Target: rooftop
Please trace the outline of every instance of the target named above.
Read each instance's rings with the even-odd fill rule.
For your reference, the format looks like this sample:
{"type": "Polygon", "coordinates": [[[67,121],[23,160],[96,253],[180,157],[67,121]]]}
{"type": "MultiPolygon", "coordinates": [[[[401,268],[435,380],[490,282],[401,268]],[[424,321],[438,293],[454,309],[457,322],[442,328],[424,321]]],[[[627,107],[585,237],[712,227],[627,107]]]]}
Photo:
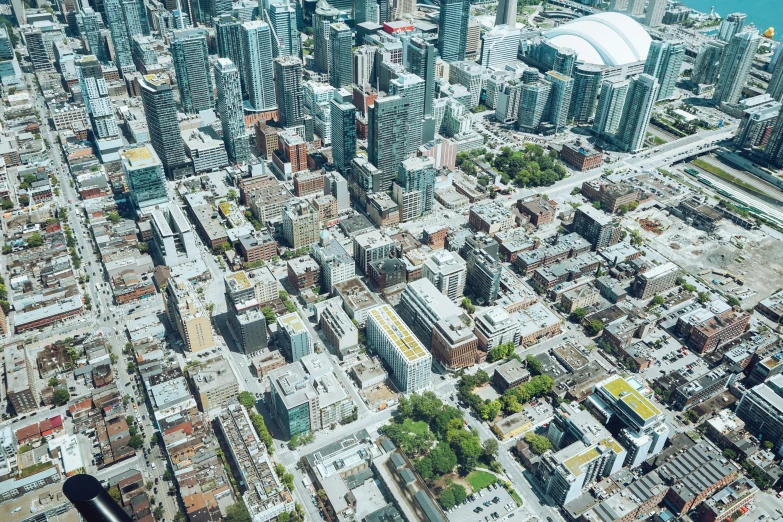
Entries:
{"type": "Polygon", "coordinates": [[[628,406],[632,411],[641,417],[645,421],[653,417],[661,414],[661,411],[642,395],[624,379],[620,376],[616,376],[601,386],[615,398],[628,406]]]}
{"type": "Polygon", "coordinates": [[[400,318],[390,305],[385,304],[369,310],[369,316],[385,333],[408,362],[412,362],[426,357],[430,355],[420,342],[407,326],[400,318]]]}

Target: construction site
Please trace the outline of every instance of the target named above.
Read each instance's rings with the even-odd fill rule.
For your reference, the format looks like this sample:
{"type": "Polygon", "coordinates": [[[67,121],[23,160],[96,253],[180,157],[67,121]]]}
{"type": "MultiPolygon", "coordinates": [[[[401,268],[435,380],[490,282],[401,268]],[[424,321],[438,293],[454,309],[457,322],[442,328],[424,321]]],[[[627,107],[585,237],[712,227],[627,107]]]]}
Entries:
{"type": "Polygon", "coordinates": [[[670,214],[667,210],[651,207],[634,216],[623,218],[623,225],[630,230],[638,230],[648,245],[661,256],[672,261],[691,273],[699,275],[705,284],[727,295],[734,296],[742,302],[743,308],[751,307],[770,293],[769,282],[783,279],[783,253],[779,247],[779,240],[762,229],[748,230],[723,219],[717,225],[714,231],[706,232],[689,225],[684,221],[670,214]]]}

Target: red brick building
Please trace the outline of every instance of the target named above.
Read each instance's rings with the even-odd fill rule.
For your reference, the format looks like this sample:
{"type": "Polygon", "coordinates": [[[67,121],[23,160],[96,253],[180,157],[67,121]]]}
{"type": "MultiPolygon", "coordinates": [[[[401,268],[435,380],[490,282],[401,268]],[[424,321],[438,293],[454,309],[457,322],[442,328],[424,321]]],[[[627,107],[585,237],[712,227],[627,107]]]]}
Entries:
{"type": "Polygon", "coordinates": [[[737,307],[704,319],[698,314],[678,318],[678,329],[690,348],[700,354],[710,351],[738,337],[745,331],[750,319],[750,314],[737,307]]]}
{"type": "Polygon", "coordinates": [[[320,276],[320,268],[316,261],[309,256],[303,256],[290,260],[287,264],[288,280],[298,293],[303,290],[312,288],[318,284],[320,276]]]}
{"type": "Polygon", "coordinates": [[[574,169],[580,171],[590,170],[601,166],[603,159],[603,153],[586,144],[582,145],[579,141],[574,144],[565,144],[561,150],[560,155],[561,159],[574,169]]]}
{"type": "Polygon", "coordinates": [[[423,238],[426,244],[433,249],[439,249],[444,248],[446,236],[449,228],[441,226],[435,225],[425,229],[423,233],[423,238]]]}
{"type": "Polygon", "coordinates": [[[237,248],[240,255],[245,263],[251,263],[261,261],[269,261],[278,255],[278,244],[269,234],[264,233],[257,236],[249,235],[240,237],[237,248]]]}
{"type": "Polygon", "coordinates": [[[295,196],[302,197],[314,194],[322,194],[324,185],[324,175],[320,172],[313,172],[306,170],[302,170],[298,171],[294,170],[295,173],[293,182],[294,186],[295,196]]]}
{"type": "Polygon", "coordinates": [[[544,225],[553,221],[555,216],[556,209],[555,205],[542,197],[538,197],[527,201],[521,200],[517,201],[517,208],[520,213],[528,217],[531,224],[537,227],[544,225]]]}

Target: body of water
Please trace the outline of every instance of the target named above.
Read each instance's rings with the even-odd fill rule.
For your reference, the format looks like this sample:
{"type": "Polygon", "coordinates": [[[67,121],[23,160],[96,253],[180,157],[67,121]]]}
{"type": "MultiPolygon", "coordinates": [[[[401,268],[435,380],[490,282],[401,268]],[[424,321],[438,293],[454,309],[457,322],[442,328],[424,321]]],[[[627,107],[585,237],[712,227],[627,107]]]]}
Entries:
{"type": "Polygon", "coordinates": [[[747,22],[753,22],[762,33],[770,26],[775,28],[775,40],[779,40],[783,33],[783,1],[779,0],[684,0],[684,4],[700,12],[709,13],[710,8],[714,6],[715,10],[720,16],[725,18],[729,13],[740,12],[746,13],[748,17],[747,22]]]}

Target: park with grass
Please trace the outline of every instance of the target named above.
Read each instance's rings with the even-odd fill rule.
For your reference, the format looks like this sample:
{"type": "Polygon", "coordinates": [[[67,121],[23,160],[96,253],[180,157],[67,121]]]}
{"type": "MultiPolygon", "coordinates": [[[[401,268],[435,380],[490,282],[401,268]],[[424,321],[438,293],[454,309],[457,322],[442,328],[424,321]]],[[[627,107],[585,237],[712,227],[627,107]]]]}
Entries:
{"type": "Polygon", "coordinates": [[[497,461],[498,443],[494,438],[482,442],[477,430],[468,428],[461,410],[443,403],[432,391],[401,398],[395,415],[390,424],[382,428],[382,433],[391,439],[397,447],[408,457],[418,475],[437,498],[444,509],[448,509],[462,502],[469,495],[498,480],[495,474],[481,469],[502,469],[497,461]]]}

